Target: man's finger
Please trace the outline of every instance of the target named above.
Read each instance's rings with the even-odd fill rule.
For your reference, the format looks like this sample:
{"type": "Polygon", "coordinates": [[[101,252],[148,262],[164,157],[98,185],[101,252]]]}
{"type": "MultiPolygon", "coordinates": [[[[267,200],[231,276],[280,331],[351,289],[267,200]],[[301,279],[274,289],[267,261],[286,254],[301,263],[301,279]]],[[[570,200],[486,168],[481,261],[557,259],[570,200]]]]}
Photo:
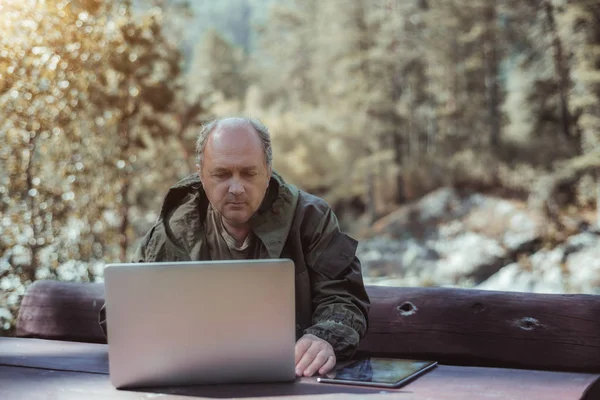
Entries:
{"type": "Polygon", "coordinates": [[[323,375],[329,372],[335,367],[336,363],[336,359],[335,355],[330,355],[327,360],[326,363],[318,370],[319,375],[323,375]]]}
{"type": "Polygon", "coordinates": [[[296,343],[295,348],[295,365],[297,365],[303,356],[313,343],[311,340],[302,338],[296,343]]]}
{"type": "Polygon", "coordinates": [[[304,376],[309,377],[314,375],[321,367],[325,365],[330,355],[330,353],[326,349],[322,349],[317,355],[312,362],[304,371],[304,376]]]}
{"type": "Polygon", "coordinates": [[[319,352],[320,350],[317,342],[311,342],[311,346],[305,351],[300,360],[296,365],[296,372],[297,376],[302,376],[305,370],[313,361],[319,352]]]}

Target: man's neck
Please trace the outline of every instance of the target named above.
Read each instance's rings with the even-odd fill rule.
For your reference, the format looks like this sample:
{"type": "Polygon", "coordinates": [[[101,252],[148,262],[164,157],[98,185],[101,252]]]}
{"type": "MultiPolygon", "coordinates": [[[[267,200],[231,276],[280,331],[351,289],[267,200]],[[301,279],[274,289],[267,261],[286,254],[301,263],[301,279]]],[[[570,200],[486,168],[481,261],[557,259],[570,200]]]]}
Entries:
{"type": "Polygon", "coordinates": [[[239,226],[231,226],[225,219],[221,217],[222,223],[224,228],[230,236],[234,238],[236,242],[236,246],[241,247],[248,236],[250,232],[250,227],[246,224],[239,226]]]}

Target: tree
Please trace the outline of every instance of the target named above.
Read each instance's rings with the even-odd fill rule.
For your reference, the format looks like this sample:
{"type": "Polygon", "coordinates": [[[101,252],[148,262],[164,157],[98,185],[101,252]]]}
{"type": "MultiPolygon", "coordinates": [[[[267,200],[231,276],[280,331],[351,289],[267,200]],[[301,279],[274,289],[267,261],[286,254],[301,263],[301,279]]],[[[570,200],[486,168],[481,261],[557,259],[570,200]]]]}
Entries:
{"type": "Polygon", "coordinates": [[[161,195],[169,184],[191,170],[183,146],[191,148],[189,132],[204,111],[201,98],[188,99],[180,81],[179,52],[161,32],[161,10],[133,18],[128,2],[64,1],[48,0],[44,2],[3,2],[0,17],[0,111],[0,170],[7,172],[0,177],[0,280],[8,295],[9,311],[1,310],[2,315],[13,315],[19,297],[33,280],[47,278],[70,280],[101,280],[103,266],[106,262],[126,259],[132,250],[133,236],[140,237],[154,219],[161,195]]]}
{"type": "MultiPolygon", "coordinates": [[[[0,190],[2,197],[2,224],[0,228],[0,279],[14,288],[7,299],[13,306],[27,284],[36,279],[56,276],[62,263],[101,257],[106,236],[94,229],[94,223],[103,219],[89,209],[98,186],[93,176],[98,158],[93,149],[98,137],[89,134],[99,111],[90,106],[89,88],[97,77],[94,71],[99,68],[107,38],[107,8],[94,2],[70,2],[47,1],[38,3],[4,2],[0,22],[3,34],[0,40],[0,141],[2,145],[0,161],[0,169],[7,172],[1,177],[0,190]]],[[[70,273],[89,279],[94,273],[92,265],[70,273]]]]}
{"type": "MultiPolygon", "coordinates": [[[[573,115],[577,116],[577,126],[581,133],[581,151],[585,154],[595,153],[600,147],[600,10],[600,6],[597,2],[581,0],[569,1],[564,7],[563,12],[556,19],[566,33],[569,48],[573,49],[573,66],[570,70],[570,78],[573,83],[572,95],[576,98],[570,103],[573,115]]],[[[600,168],[596,168],[595,175],[597,189],[594,194],[589,193],[587,187],[580,187],[580,192],[588,192],[584,197],[593,198],[595,193],[598,213],[598,221],[596,225],[600,226],[600,168]]]]}
{"type": "Polygon", "coordinates": [[[230,100],[241,101],[246,91],[246,82],[244,75],[243,53],[237,49],[228,41],[215,30],[211,28],[205,35],[202,41],[196,50],[195,57],[190,67],[188,74],[189,80],[203,90],[213,92],[213,95],[220,93],[225,100],[230,100]]]}
{"type": "Polygon", "coordinates": [[[270,12],[268,22],[259,28],[261,35],[260,47],[254,57],[256,65],[253,74],[266,92],[267,106],[275,106],[284,110],[290,109],[301,103],[314,106],[318,103],[316,83],[318,76],[318,72],[315,67],[316,50],[323,39],[322,27],[320,27],[322,5],[316,0],[294,1],[287,5],[275,5],[270,12]]]}
{"type": "Polygon", "coordinates": [[[560,97],[560,104],[562,131],[565,137],[571,138],[571,120],[569,108],[568,95],[570,86],[569,75],[569,70],[562,40],[559,35],[555,19],[556,9],[551,0],[543,0],[543,6],[549,32],[552,39],[552,43],[553,55],[558,85],[558,90],[560,97]]]}
{"type": "MultiPolygon", "coordinates": [[[[3,5],[9,10],[1,20],[4,25],[0,46],[2,57],[0,74],[4,76],[0,97],[2,108],[2,123],[0,134],[4,143],[2,163],[8,173],[3,184],[5,226],[14,226],[10,235],[2,234],[5,251],[14,256],[15,244],[23,255],[13,267],[27,281],[34,281],[40,262],[40,252],[54,244],[69,216],[73,213],[82,213],[86,203],[91,201],[86,188],[90,181],[93,165],[86,165],[83,161],[89,153],[88,148],[94,139],[86,134],[97,114],[95,110],[88,107],[90,86],[96,78],[95,71],[98,67],[106,40],[105,32],[106,26],[105,9],[93,3],[72,3],[46,2],[38,5],[12,3],[3,5]]],[[[88,245],[69,245],[52,254],[54,267],[58,265],[60,259],[69,259],[81,252],[90,255],[94,240],[88,245]]]]}
{"type": "MultiPolygon", "coordinates": [[[[114,125],[118,139],[113,153],[116,158],[111,187],[119,203],[119,239],[121,250],[121,260],[126,260],[132,235],[130,219],[131,208],[136,204],[135,192],[146,186],[152,187],[156,182],[145,175],[140,182],[140,173],[151,159],[143,160],[143,153],[154,153],[156,144],[176,147],[171,159],[176,168],[171,170],[172,181],[190,169],[187,160],[189,156],[186,149],[194,146],[184,137],[185,130],[204,110],[200,97],[188,99],[183,93],[181,61],[181,52],[162,32],[162,11],[158,10],[134,19],[129,6],[126,2],[120,9],[121,18],[116,20],[117,32],[107,44],[108,66],[99,72],[98,84],[93,87],[93,104],[110,116],[110,124],[114,125]]],[[[168,176],[159,176],[164,180],[168,176]]]]}

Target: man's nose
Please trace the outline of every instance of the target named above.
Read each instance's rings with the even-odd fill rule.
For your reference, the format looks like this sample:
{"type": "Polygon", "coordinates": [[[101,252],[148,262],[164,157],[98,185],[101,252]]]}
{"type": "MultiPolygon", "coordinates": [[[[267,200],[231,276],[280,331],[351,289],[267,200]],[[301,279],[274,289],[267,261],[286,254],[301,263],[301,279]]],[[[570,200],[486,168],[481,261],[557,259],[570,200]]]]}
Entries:
{"type": "Polygon", "coordinates": [[[242,184],[238,180],[234,178],[230,184],[229,189],[229,193],[233,194],[234,195],[239,195],[244,193],[244,188],[242,184]]]}

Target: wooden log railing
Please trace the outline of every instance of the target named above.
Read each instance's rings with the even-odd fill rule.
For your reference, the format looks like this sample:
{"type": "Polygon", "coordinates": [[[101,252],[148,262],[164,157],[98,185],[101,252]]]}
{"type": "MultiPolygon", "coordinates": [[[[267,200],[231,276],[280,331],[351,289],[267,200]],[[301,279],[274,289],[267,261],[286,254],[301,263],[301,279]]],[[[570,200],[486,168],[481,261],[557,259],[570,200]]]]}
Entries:
{"type": "MultiPolygon", "coordinates": [[[[369,316],[369,332],[362,342],[357,355],[405,358],[432,359],[444,364],[472,365],[588,372],[600,372],[600,296],[520,293],[447,288],[404,288],[367,286],[372,304],[369,316]]],[[[98,323],[98,313],[104,301],[104,286],[99,283],[69,283],[54,281],[37,281],[29,287],[22,302],[17,321],[16,336],[102,343],[106,341],[98,323]]]]}
{"type": "Polygon", "coordinates": [[[495,366],[502,367],[590,372],[600,372],[600,296],[588,295],[541,294],[446,288],[412,288],[368,287],[372,305],[369,317],[370,323],[369,332],[361,344],[359,354],[405,358],[434,359],[446,364],[495,366]]]}
{"type": "Polygon", "coordinates": [[[99,312],[104,302],[104,285],[100,283],[78,283],[41,280],[35,282],[29,286],[21,302],[16,325],[16,336],[58,340],[99,343],[106,343],[106,339],[99,323],[99,312]]]}

